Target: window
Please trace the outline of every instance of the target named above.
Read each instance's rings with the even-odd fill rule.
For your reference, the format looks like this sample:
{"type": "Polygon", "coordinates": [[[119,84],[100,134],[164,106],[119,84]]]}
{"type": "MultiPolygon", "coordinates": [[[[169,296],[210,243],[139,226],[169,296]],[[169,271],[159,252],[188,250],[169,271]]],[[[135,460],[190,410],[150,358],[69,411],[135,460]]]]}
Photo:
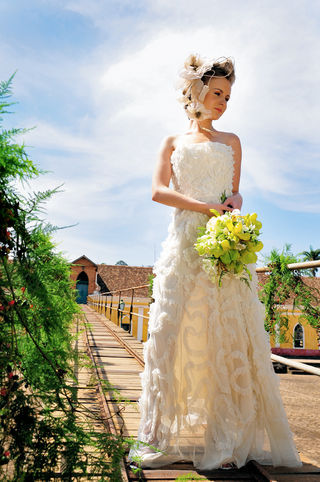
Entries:
{"type": "Polygon", "coordinates": [[[78,281],[87,282],[88,284],[88,278],[87,274],[83,271],[78,275],[77,280],[78,281]]]}
{"type": "Polygon", "coordinates": [[[304,344],[304,336],[303,327],[299,324],[297,324],[294,329],[293,342],[293,347],[296,348],[303,348],[304,344]]]}

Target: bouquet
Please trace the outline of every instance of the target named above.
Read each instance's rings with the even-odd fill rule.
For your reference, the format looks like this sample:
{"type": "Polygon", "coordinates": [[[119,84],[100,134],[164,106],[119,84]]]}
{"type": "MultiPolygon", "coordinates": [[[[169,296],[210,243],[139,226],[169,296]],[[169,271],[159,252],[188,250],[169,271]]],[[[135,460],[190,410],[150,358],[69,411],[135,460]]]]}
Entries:
{"type": "Polygon", "coordinates": [[[207,222],[206,226],[202,226],[198,228],[199,236],[194,246],[200,256],[203,258],[202,263],[203,268],[209,275],[213,282],[218,281],[218,285],[221,286],[222,276],[231,275],[244,281],[250,287],[248,279],[252,280],[252,276],[246,265],[257,261],[257,257],[256,252],[263,248],[263,243],[258,239],[262,223],[258,221],[256,213],[241,215],[239,210],[235,208],[232,212],[226,211],[222,216],[216,209],[210,209],[215,215],[207,222]]]}

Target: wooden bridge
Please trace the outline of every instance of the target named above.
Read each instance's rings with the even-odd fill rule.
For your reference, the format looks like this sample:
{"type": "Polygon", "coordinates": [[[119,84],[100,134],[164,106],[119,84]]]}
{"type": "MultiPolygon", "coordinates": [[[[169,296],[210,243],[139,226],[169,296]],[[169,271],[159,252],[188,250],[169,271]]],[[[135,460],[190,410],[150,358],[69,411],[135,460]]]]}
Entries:
{"type": "MultiPolygon", "coordinates": [[[[84,402],[97,410],[101,409],[112,433],[136,437],[140,418],[138,407],[138,401],[141,389],[139,373],[143,370],[143,344],[118,325],[107,318],[104,313],[99,313],[86,305],[82,305],[86,321],[89,322],[83,334],[83,338],[79,340],[79,349],[87,352],[94,364],[98,381],[97,392],[91,388],[83,391],[84,402]],[[100,381],[107,380],[112,386],[107,397],[103,392],[100,381]],[[121,397],[131,401],[130,405],[121,403],[121,397]],[[117,389],[120,393],[116,394],[113,389],[117,389]]],[[[196,470],[192,464],[180,462],[156,469],[141,469],[138,474],[132,471],[126,458],[121,463],[123,481],[166,481],[180,480],[243,481],[266,481],[307,482],[320,481],[320,456],[318,450],[320,431],[317,412],[309,414],[311,418],[308,422],[308,412],[305,400],[299,399],[306,391],[305,385],[299,395],[298,391],[293,400],[293,406],[300,403],[303,411],[298,418],[290,419],[290,409],[288,415],[291,427],[294,433],[302,433],[296,442],[304,466],[295,470],[285,467],[262,466],[255,461],[251,461],[244,467],[234,470],[220,470],[202,471],[196,470]]],[[[307,381],[309,389],[307,396],[311,394],[314,389],[319,395],[320,378],[315,375],[280,375],[289,378],[303,377],[307,381]]],[[[83,384],[90,374],[82,373],[81,380],[83,384]]],[[[292,395],[291,387],[288,392],[292,395]]]]}

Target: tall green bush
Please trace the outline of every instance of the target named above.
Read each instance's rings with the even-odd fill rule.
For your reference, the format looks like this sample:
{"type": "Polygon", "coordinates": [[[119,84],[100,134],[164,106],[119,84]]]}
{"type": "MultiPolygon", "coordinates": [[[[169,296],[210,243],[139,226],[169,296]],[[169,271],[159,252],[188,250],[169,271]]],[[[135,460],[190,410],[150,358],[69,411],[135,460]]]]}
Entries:
{"type": "Polygon", "coordinates": [[[281,252],[275,249],[272,250],[269,256],[265,256],[265,261],[270,270],[267,281],[263,286],[259,294],[260,299],[265,305],[266,312],[265,323],[265,328],[268,333],[275,336],[281,344],[288,341],[287,334],[289,318],[288,314],[288,310],[283,311],[283,307],[289,298],[293,298],[292,307],[292,312],[297,306],[302,312],[299,318],[306,320],[319,334],[320,326],[320,308],[317,304],[319,300],[320,293],[318,289],[308,286],[304,281],[302,275],[309,274],[308,270],[289,269],[287,265],[292,263],[296,263],[300,260],[291,251],[291,244],[286,244],[281,252]]]}
{"type": "Polygon", "coordinates": [[[100,473],[99,480],[121,480],[119,462],[128,447],[126,440],[94,429],[95,414],[90,413],[89,417],[94,422],[79,423],[79,414],[84,411],[77,400],[77,383],[73,371],[74,364],[79,363],[78,354],[73,348],[72,324],[81,311],[75,301],[76,293],[71,284],[69,263],[61,254],[57,253],[51,237],[54,228],[40,220],[39,214],[42,210],[42,205],[56,190],[47,191],[24,196],[18,193],[17,180],[27,180],[39,175],[40,171],[28,157],[24,145],[17,142],[17,135],[24,133],[25,129],[5,129],[2,124],[3,118],[12,104],[10,100],[13,76],[8,81],[0,83],[0,403],[0,479],[20,481],[47,480],[59,472],[62,480],[73,480],[74,474],[84,475],[87,481],[90,473],[100,473]]]}

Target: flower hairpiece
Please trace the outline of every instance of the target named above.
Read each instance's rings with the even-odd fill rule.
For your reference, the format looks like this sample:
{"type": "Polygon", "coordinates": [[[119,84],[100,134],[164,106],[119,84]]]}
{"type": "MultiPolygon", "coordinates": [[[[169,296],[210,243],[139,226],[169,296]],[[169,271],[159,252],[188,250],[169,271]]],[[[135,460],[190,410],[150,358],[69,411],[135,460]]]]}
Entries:
{"type": "Polygon", "coordinates": [[[184,64],[184,68],[180,70],[179,76],[187,80],[201,79],[206,72],[212,68],[213,62],[207,59],[201,58],[199,54],[191,54],[186,60],[184,64]]]}
{"type": "Polygon", "coordinates": [[[206,73],[210,71],[210,78],[215,75],[214,65],[220,62],[218,59],[210,59],[202,57],[198,54],[190,54],[186,60],[183,67],[179,73],[180,80],[176,87],[182,89],[182,96],[178,100],[183,103],[187,114],[190,119],[202,120],[211,117],[211,111],[205,108],[203,101],[210,88],[201,80],[206,73]]]}

